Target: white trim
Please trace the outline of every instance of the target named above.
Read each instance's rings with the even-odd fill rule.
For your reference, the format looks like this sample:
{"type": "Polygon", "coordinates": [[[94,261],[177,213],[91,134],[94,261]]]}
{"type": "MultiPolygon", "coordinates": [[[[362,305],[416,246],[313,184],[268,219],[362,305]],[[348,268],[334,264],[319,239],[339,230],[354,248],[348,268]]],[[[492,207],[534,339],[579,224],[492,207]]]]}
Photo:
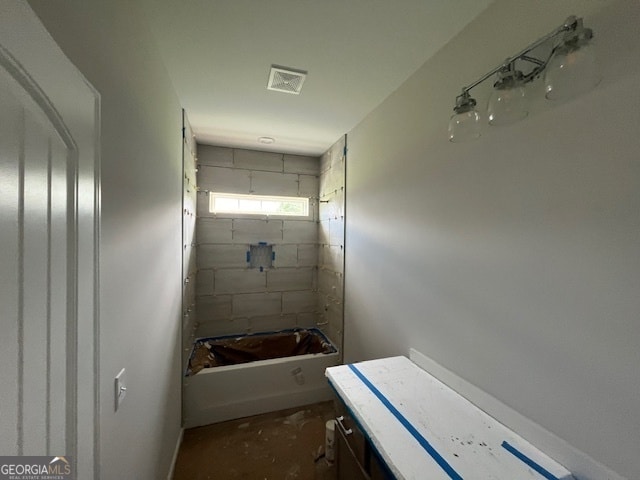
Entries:
{"type": "Polygon", "coordinates": [[[167,476],[167,480],[172,480],[175,472],[175,468],[180,448],[183,440],[184,432],[184,427],[180,431],[174,451],[169,471],[167,476]]]}
{"type": "Polygon", "coordinates": [[[409,357],[414,363],[451,388],[491,416],[520,435],[532,444],[571,471],[576,480],[627,480],[595,460],[546,429],[516,411],[502,402],[415,349],[410,348],[409,357]]]}

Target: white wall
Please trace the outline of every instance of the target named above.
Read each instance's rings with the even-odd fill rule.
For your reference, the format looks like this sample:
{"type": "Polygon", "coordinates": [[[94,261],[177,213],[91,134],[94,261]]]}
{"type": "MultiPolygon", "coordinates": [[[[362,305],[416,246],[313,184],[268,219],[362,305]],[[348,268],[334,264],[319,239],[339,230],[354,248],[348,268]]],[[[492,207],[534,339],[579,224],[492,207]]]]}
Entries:
{"type": "MultiPolygon", "coordinates": [[[[497,0],[348,135],[347,200],[345,353],[346,362],[404,353],[416,348],[623,476],[640,479],[640,347],[640,160],[640,37],[637,33],[640,3],[629,1],[558,1],[497,0]],[[528,119],[509,127],[494,128],[474,144],[448,144],[446,126],[458,90],[541,35],[560,25],[570,13],[585,17],[585,24],[593,27],[605,79],[593,92],[558,106],[538,101],[528,119]]],[[[568,465],[579,478],[591,478],[588,467],[568,465]]],[[[479,104],[486,103],[486,88],[477,92],[479,104]]]]}
{"type": "Polygon", "coordinates": [[[70,0],[64,1],[34,0],[29,2],[64,51],[99,92],[102,99],[101,155],[102,197],[100,301],[100,439],[101,479],[131,478],[155,480],[166,478],[180,431],[181,188],[181,112],[175,93],[135,4],[122,0],[70,0]],[[113,378],[123,366],[127,369],[127,394],[119,412],[113,410],[113,378]]]}

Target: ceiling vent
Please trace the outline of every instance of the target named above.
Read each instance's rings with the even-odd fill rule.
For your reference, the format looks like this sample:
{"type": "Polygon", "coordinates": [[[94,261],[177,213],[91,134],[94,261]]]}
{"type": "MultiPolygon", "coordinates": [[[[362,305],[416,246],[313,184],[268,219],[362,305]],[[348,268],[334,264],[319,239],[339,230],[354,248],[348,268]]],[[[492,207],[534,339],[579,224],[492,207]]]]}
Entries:
{"type": "Polygon", "coordinates": [[[298,95],[301,91],[304,82],[306,78],[307,72],[305,71],[298,70],[272,65],[269,77],[267,88],[269,90],[298,95]]]}

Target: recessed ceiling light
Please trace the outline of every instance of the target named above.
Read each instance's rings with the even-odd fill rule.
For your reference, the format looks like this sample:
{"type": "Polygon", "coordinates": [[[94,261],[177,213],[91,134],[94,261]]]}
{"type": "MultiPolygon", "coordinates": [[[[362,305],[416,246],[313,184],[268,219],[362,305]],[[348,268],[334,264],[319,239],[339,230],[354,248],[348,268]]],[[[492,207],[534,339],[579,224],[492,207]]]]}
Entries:
{"type": "Polygon", "coordinates": [[[258,140],[260,143],[265,144],[273,144],[275,141],[275,139],[271,137],[259,137],[258,140]]]}

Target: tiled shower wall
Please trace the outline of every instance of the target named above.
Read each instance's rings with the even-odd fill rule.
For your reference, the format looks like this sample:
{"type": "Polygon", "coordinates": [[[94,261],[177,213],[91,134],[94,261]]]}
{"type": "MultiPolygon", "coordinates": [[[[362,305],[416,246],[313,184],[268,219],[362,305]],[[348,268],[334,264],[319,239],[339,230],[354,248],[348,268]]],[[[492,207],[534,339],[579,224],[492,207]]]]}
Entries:
{"type": "Polygon", "coordinates": [[[183,319],[182,330],[183,350],[182,365],[186,364],[195,333],[196,320],[195,315],[196,299],[194,286],[197,273],[195,240],[194,240],[196,216],[197,188],[196,181],[196,165],[197,145],[185,112],[183,111],[183,213],[183,220],[182,224],[183,230],[182,240],[183,244],[182,277],[182,311],[183,319]]]}
{"type": "Polygon", "coordinates": [[[345,247],[345,188],[346,136],[344,136],[321,157],[320,164],[319,209],[318,284],[318,303],[319,315],[318,324],[342,352],[343,324],[344,261],[345,247]]]}
{"type": "Polygon", "coordinates": [[[318,158],[203,145],[198,145],[198,192],[196,233],[198,270],[196,284],[197,337],[276,330],[299,326],[308,327],[316,326],[318,319],[318,206],[320,163],[318,158]],[[310,218],[239,216],[209,213],[209,191],[248,194],[310,197],[310,218]],[[272,268],[263,270],[248,267],[246,254],[251,244],[265,242],[272,245],[275,256],[272,268]]]}

